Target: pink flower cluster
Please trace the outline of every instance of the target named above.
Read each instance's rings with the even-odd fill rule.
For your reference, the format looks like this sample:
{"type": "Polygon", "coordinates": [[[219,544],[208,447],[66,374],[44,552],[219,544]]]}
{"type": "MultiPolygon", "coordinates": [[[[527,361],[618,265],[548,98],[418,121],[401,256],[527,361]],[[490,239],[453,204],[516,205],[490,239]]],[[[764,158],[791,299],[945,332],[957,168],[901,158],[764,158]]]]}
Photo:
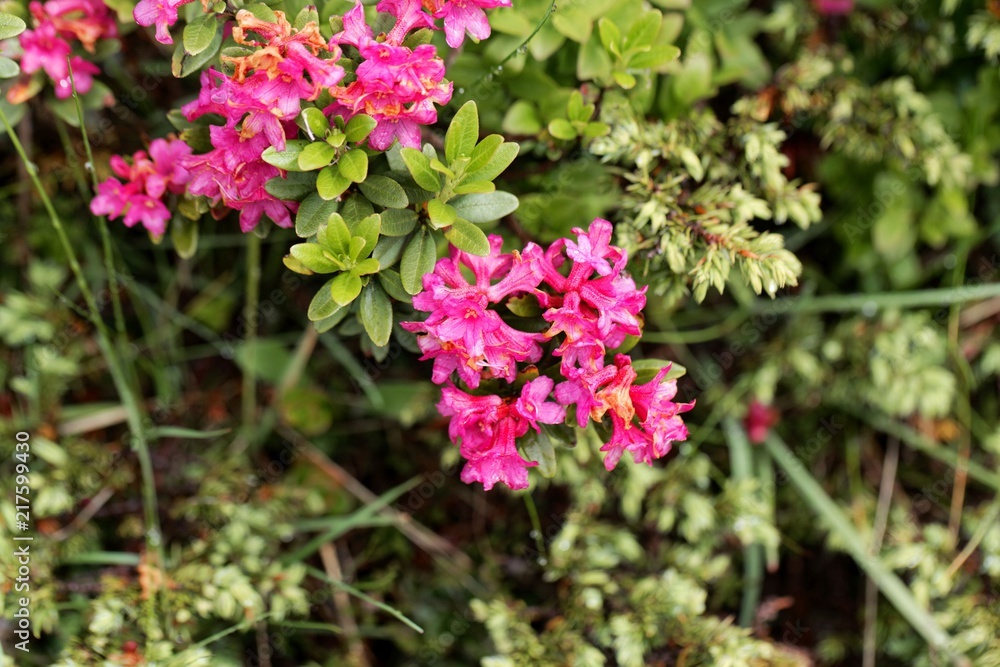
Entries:
{"type": "Polygon", "coordinates": [[[377,7],[378,11],[391,13],[404,24],[435,29],[434,19],[442,19],[448,46],[455,49],[461,46],[467,33],[478,41],[490,37],[491,29],[484,10],[512,6],[511,0],[422,0],[381,0],[377,7]]]}
{"type": "Polygon", "coordinates": [[[148,152],[140,151],[134,153],[131,164],[120,156],[113,156],[110,161],[111,168],[124,182],[113,176],[98,186],[98,194],[91,202],[91,211],[96,215],[106,215],[113,220],[124,214],[124,224],[130,228],[140,221],[153,237],[160,237],[164,234],[171,215],[162,200],[167,193],[182,194],[190,177],[184,163],[191,153],[191,149],[185,142],[175,139],[154,139],[148,152]]]}
{"type": "Polygon", "coordinates": [[[446,105],[452,97],[452,83],[443,81],[446,68],[432,45],[422,45],[412,49],[401,45],[410,30],[433,25],[428,17],[419,10],[419,0],[383,0],[377,7],[396,15],[396,23],[384,41],[376,41],[370,27],[366,22],[362,5],[358,4],[343,17],[344,29],[332,38],[338,45],[350,45],[357,48],[363,60],[357,67],[355,81],[334,91],[337,100],[326,112],[333,115],[342,115],[347,119],[360,112],[377,120],[377,126],[368,138],[369,146],[378,150],[387,150],[397,138],[401,145],[416,148],[421,146],[420,126],[434,123],[437,119],[435,104],[446,105]]]}
{"type": "Polygon", "coordinates": [[[212,69],[202,73],[200,97],[181,109],[190,121],[207,114],[217,114],[226,120],[224,125],[210,127],[211,152],[191,157],[187,164],[192,172],[189,194],[206,196],[213,204],[240,211],[241,230],[251,231],[265,214],[279,226],[290,228],[296,203],[280,201],[267,192],[264,183],[283,172],[260,158],[269,145],[283,151],[287,138],[294,138],[298,131],[294,122],[301,110],[301,102],[315,100],[323,90],[337,85],[345,73],[338,64],[339,49],[323,39],[316,24],[311,23],[295,31],[282,12],[276,11],[277,20],[273,23],[260,20],[247,10],[239,10],[233,36],[237,43],[255,49],[247,56],[222,58],[235,68],[231,77],[212,69]]]}
{"type": "MultiPolygon", "coordinates": [[[[78,92],[85,93],[91,89],[94,75],[100,72],[97,66],[79,56],[71,56],[75,41],[92,54],[99,39],[117,37],[117,27],[110,9],[100,0],[50,0],[44,3],[31,2],[29,6],[36,28],[22,32],[19,38],[21,49],[20,64],[23,74],[32,75],[42,69],[54,83],[57,98],[64,99],[72,95],[74,82],[78,92]],[[72,79],[69,73],[72,66],[72,79]]],[[[8,101],[15,104],[23,103],[35,93],[29,81],[23,80],[8,91],[8,101]]]]}
{"type": "Polygon", "coordinates": [[[449,433],[468,462],[461,479],[482,482],[487,490],[499,481],[515,489],[527,487],[527,468],[536,465],[517,452],[516,440],[538,425],[563,423],[573,407],[579,427],[610,417],[611,436],[604,448],[606,469],[614,469],[625,450],[638,462],[650,463],[668,452],[672,442],[687,439],[687,430],[680,416],[694,405],[675,403],[676,381],[664,381],[669,367],[660,370],[650,383],[635,385],[637,374],[628,355],[619,354],[606,364],[607,355],[625,342],[627,335],[641,335],[639,315],[645,304],[645,295],[623,271],[627,260],[626,252],[610,244],[612,225],[598,218],[587,231],[575,229],[577,240],[560,239],[545,250],[530,242],[521,253],[501,254],[501,237],[490,236],[491,254],[480,258],[453,248],[450,258],[439,260],[434,272],[424,277],[424,290],[413,299],[414,307],[430,314],[424,322],[402,322],[404,329],[416,333],[424,359],[434,359],[433,382],[445,385],[438,411],[452,418],[449,433]],[[544,310],[545,332],[531,333],[514,329],[492,307],[511,297],[533,298],[544,310]],[[486,380],[502,380],[516,388],[521,378],[538,374],[532,366],[542,361],[545,345],[560,363],[521,387],[520,393],[473,395],[453,385],[452,373],[474,391],[486,380]],[[472,273],[474,283],[466,280],[461,267],[472,273]],[[548,374],[562,379],[557,384],[548,374]]]}

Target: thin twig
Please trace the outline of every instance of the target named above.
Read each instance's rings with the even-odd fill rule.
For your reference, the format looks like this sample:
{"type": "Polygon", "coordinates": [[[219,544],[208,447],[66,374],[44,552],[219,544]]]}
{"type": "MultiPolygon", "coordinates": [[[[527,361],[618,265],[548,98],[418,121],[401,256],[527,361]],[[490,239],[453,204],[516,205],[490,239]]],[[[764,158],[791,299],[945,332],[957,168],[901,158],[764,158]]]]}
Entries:
{"type": "MultiPolygon", "coordinates": [[[[386,506],[380,513],[393,518],[398,529],[416,545],[429,553],[446,559],[466,573],[472,572],[474,566],[470,558],[449,542],[431,531],[408,515],[386,506]]],[[[288,440],[301,446],[302,455],[359,500],[368,503],[376,501],[379,497],[348,472],[330,459],[301,435],[287,426],[279,426],[277,430],[288,440]]]]}
{"type": "Polygon", "coordinates": [[[110,486],[105,486],[94,496],[83,510],[68,524],[51,535],[50,539],[56,542],[63,541],[74,534],[84,526],[107,502],[115,494],[115,489],[110,486]]]}
{"type": "MultiPolygon", "coordinates": [[[[365,667],[369,666],[364,645],[360,639],[358,627],[350,602],[349,596],[344,590],[331,586],[331,591],[337,610],[339,623],[348,642],[350,655],[354,664],[365,667]]],[[[319,551],[327,576],[334,581],[343,581],[343,574],[334,544],[329,542],[322,545],[319,551]]]]}
{"type": "Polygon", "coordinates": [[[969,542],[965,547],[949,566],[945,573],[945,580],[950,579],[973,553],[987,533],[995,524],[1000,513],[1000,500],[997,500],[991,507],[984,516],[969,542]]]}
{"type": "MultiPolygon", "coordinates": [[[[873,529],[870,557],[877,558],[881,549],[890,510],[899,457],[899,439],[890,435],[882,471],[879,493],[873,529]]],[[[876,651],[876,629],[878,598],[878,585],[869,575],[866,579],[865,609],[863,645],[863,667],[875,667],[876,651]]]]}

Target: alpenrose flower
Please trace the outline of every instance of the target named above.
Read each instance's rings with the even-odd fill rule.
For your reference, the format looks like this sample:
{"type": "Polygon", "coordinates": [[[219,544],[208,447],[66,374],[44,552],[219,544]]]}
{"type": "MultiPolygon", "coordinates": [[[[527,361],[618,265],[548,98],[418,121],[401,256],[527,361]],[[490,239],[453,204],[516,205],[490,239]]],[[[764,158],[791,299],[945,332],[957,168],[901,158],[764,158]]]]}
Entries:
{"type": "Polygon", "coordinates": [[[542,424],[563,424],[569,419],[582,428],[593,422],[610,426],[610,438],[603,447],[605,468],[612,470],[627,450],[636,462],[649,463],[668,454],[673,442],[685,440],[689,434],[680,416],[694,405],[674,402],[677,381],[666,380],[669,364],[647,383],[636,385],[637,374],[628,355],[617,354],[609,364],[605,359],[631,335],[641,336],[640,313],[645,304],[645,288],[640,290],[625,272],[627,254],[610,243],[612,227],[610,222],[596,218],[588,230],[574,229],[577,240],[559,239],[545,250],[530,242],[522,252],[502,253],[500,236],[489,236],[491,254],[481,258],[454,248],[423,280],[423,291],[413,298],[414,308],[430,314],[424,322],[402,322],[403,329],[417,333],[424,360],[434,360],[432,381],[443,386],[439,412],[450,418],[449,435],[467,462],[461,478],[468,483],[480,481],[488,491],[499,481],[516,490],[528,487],[528,468],[538,464],[525,458],[517,449],[517,440],[542,424]],[[514,297],[535,301],[544,309],[541,326],[525,332],[509,324],[495,307],[514,297]],[[456,385],[453,376],[474,392],[487,380],[493,391],[469,393],[456,385]],[[472,275],[471,283],[462,269],[472,275]]]}
{"type": "Polygon", "coordinates": [[[155,26],[155,37],[158,42],[165,44],[174,44],[168,29],[178,21],[178,10],[180,6],[187,4],[193,0],[140,0],[134,8],[133,17],[137,24],[146,27],[155,26]]]}
{"type": "MultiPolygon", "coordinates": [[[[50,0],[44,3],[32,2],[29,6],[36,28],[23,31],[18,39],[21,47],[20,63],[22,72],[27,76],[43,70],[53,82],[57,99],[66,99],[72,95],[74,83],[77,91],[82,94],[89,92],[93,84],[93,76],[101,72],[97,66],[79,56],[71,56],[74,41],[90,53],[94,53],[97,43],[100,39],[117,37],[117,26],[110,10],[99,0],[50,0]]],[[[15,104],[23,103],[34,94],[29,80],[25,79],[14,85],[7,93],[8,101],[15,104]]]]}
{"type": "Polygon", "coordinates": [[[283,151],[287,139],[297,137],[298,130],[294,121],[301,111],[303,101],[313,101],[325,90],[338,85],[345,71],[336,63],[340,56],[339,47],[323,39],[315,22],[310,22],[296,31],[281,12],[276,10],[274,22],[263,21],[244,9],[236,14],[237,25],[233,29],[234,42],[252,49],[249,54],[236,57],[222,56],[223,61],[234,67],[232,77],[210,68],[202,74],[199,98],[181,108],[187,119],[194,120],[206,114],[217,114],[225,119],[225,125],[210,127],[211,151],[190,157],[187,164],[192,173],[189,194],[205,196],[214,205],[240,211],[240,226],[245,233],[254,229],[264,214],[282,228],[292,226],[291,212],[297,209],[297,203],[279,200],[266,191],[265,184],[269,179],[282,175],[282,171],[260,158],[268,146],[283,151]]]}
{"type": "Polygon", "coordinates": [[[98,185],[97,194],[90,204],[91,211],[96,215],[105,215],[112,219],[124,216],[123,223],[130,228],[139,222],[156,238],[162,237],[172,214],[162,201],[167,193],[182,194],[190,176],[184,164],[192,149],[184,142],[176,139],[154,139],[148,151],[138,151],[133,155],[131,163],[121,156],[113,156],[110,161],[111,168],[119,178],[112,177],[98,185]]]}
{"type": "Polygon", "coordinates": [[[365,21],[363,6],[359,3],[343,17],[344,30],[333,37],[334,43],[356,47],[363,60],[356,69],[356,80],[347,86],[334,89],[336,103],[325,111],[331,115],[341,115],[347,120],[360,112],[377,120],[377,125],[368,138],[369,147],[378,150],[387,150],[397,138],[402,146],[417,148],[421,145],[420,126],[434,123],[437,119],[436,105],[445,105],[451,100],[453,83],[444,81],[445,67],[434,46],[425,44],[412,49],[401,45],[408,30],[430,24],[421,19],[413,2],[394,1],[378,5],[398,12],[396,24],[383,42],[376,41],[370,27],[365,21]]]}

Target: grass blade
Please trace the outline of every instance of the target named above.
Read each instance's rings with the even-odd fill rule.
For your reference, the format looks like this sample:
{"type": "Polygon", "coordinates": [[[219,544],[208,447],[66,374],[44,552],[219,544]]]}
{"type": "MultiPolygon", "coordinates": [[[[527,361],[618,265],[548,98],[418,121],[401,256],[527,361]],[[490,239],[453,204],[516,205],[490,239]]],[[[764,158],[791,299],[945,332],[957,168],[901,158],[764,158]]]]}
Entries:
{"type": "Polygon", "coordinates": [[[779,437],[772,433],[764,444],[776,463],[783,469],[802,498],[831,531],[836,533],[858,565],[876,584],[883,594],[912,627],[932,647],[949,655],[956,666],[967,667],[972,664],[965,657],[952,648],[952,639],[938,624],[929,611],[922,607],[902,580],[877,558],[870,555],[866,541],[840,508],[806,469],[802,463],[779,437]]]}

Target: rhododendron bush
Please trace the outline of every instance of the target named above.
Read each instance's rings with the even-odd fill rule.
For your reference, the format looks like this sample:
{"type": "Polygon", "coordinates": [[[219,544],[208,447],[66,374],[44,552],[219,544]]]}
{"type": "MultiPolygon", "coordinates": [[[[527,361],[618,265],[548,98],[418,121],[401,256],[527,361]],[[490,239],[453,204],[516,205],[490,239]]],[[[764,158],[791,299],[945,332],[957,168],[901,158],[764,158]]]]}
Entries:
{"type": "MultiPolygon", "coordinates": [[[[294,272],[335,275],[318,290],[307,313],[321,332],[356,317],[373,346],[387,347],[394,323],[415,334],[424,359],[434,359],[433,381],[443,385],[440,413],[452,417],[449,433],[468,462],[461,479],[491,488],[499,481],[516,490],[528,487],[527,468],[540,463],[524,452],[552,448],[539,423],[552,427],[569,422],[606,428],[605,464],[610,471],[627,449],[637,462],[652,463],[688,434],[679,414],[692,406],[671,402],[677,387],[665,378],[669,364],[646,384],[638,386],[631,358],[615,350],[642,337],[640,314],[646,297],[626,272],[627,253],[611,244],[612,224],[596,219],[588,232],[575,228],[578,240],[558,240],[543,251],[535,242],[504,255],[501,236],[487,236],[480,226],[517,210],[517,197],[495,189],[493,182],[517,155],[517,146],[495,133],[480,140],[477,105],[470,101],[455,114],[444,138],[443,156],[420,136],[454,94],[430,32],[443,27],[448,48],[460,48],[467,34],[481,41],[491,34],[483,9],[502,5],[498,0],[477,4],[450,0],[423,5],[415,0],[384,0],[377,5],[378,24],[389,29],[376,34],[360,2],[341,16],[331,15],[332,37],[323,37],[316,9],[307,5],[291,22],[282,11],[255,4],[229,15],[212,11],[190,21],[175,52],[174,71],[183,75],[211,49],[219,49],[220,70],[209,64],[200,75],[200,93],[174,117],[180,138],[157,139],[130,158],[112,157],[113,176],[99,185],[90,211],[133,226],[139,221],[156,241],[164,236],[174,209],[194,220],[207,211],[220,220],[237,210],[241,232],[254,232],[263,220],[294,230],[308,241],[292,246],[284,264],[294,272]],[[447,380],[452,373],[470,390],[480,390],[480,380],[503,380],[522,393],[467,393],[447,380]],[[550,328],[537,334],[516,330],[492,305],[536,328],[529,313],[535,309],[550,328]],[[399,322],[395,310],[410,303],[428,316],[424,322],[399,322]],[[442,239],[453,249],[451,258],[435,262],[442,239]],[[462,266],[474,272],[475,288],[464,283],[462,266]],[[228,27],[233,46],[220,47],[219,38],[228,27]],[[543,375],[557,361],[559,383],[543,375]]],[[[156,40],[169,45],[178,7],[144,0],[134,9],[137,24],[156,27],[156,40]]],[[[180,221],[189,236],[198,229],[180,221]]],[[[182,252],[194,251],[189,237],[182,252]]]]}
{"type": "Polygon", "coordinates": [[[0,379],[0,538],[14,547],[0,550],[0,666],[154,665],[547,667],[941,665],[996,667],[1000,648],[1000,383],[1000,236],[1000,4],[992,1],[762,0],[0,0],[0,379]]]}

